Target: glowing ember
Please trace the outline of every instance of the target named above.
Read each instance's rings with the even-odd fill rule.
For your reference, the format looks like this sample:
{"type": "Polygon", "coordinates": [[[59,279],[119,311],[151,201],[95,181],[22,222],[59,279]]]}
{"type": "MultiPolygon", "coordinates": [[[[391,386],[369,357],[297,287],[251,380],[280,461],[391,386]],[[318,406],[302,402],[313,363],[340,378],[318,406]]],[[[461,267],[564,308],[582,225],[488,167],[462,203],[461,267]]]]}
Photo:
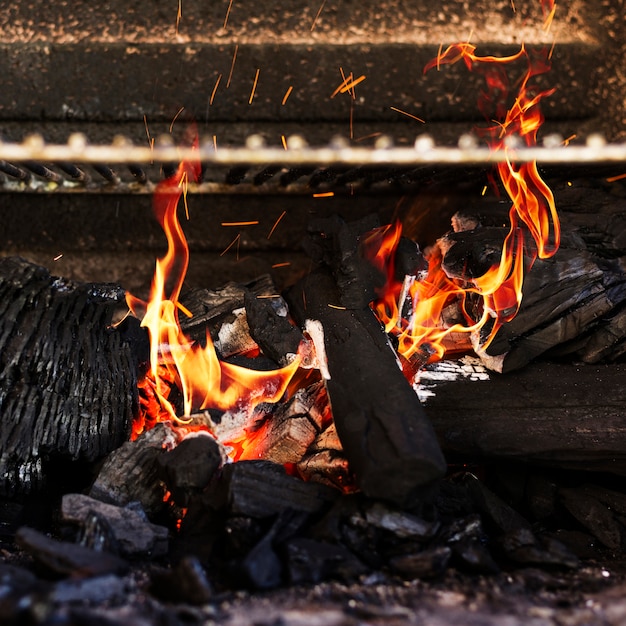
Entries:
{"type": "MultiPolygon", "coordinates": [[[[481,347],[486,348],[502,324],[514,318],[521,302],[524,270],[531,267],[535,257],[546,258],[556,253],[560,239],[560,228],[552,193],[540,176],[535,163],[513,164],[509,158],[497,165],[497,171],[502,185],[513,203],[509,213],[511,227],[504,243],[500,262],[481,277],[473,279],[469,285],[450,279],[441,268],[441,252],[437,247],[430,253],[428,273],[426,279],[399,283],[394,278],[393,266],[387,263],[388,281],[384,292],[373,306],[388,331],[398,335],[400,353],[407,358],[426,353],[431,360],[442,357],[445,351],[443,340],[452,332],[475,332],[490,322],[488,337],[481,347]],[[471,293],[482,297],[482,317],[477,321],[465,312],[466,323],[445,327],[441,320],[444,308],[452,301],[459,299],[464,306],[466,296],[471,293]],[[401,307],[408,297],[412,304],[410,316],[403,317],[401,307]]],[[[458,43],[439,53],[425,68],[424,72],[463,60],[469,71],[479,72],[484,76],[487,89],[480,95],[479,108],[488,120],[496,120],[495,125],[479,130],[493,150],[510,151],[511,139],[522,140],[528,147],[536,144],[537,132],[544,120],[538,107],[541,99],[551,94],[553,90],[538,91],[531,83],[533,78],[549,70],[548,52],[532,53],[522,46],[518,53],[507,57],[477,56],[471,43],[458,43]],[[508,105],[511,98],[507,66],[525,61],[526,69],[512,104],[508,105]]],[[[392,258],[400,236],[400,228],[396,227],[385,232],[376,263],[381,268],[387,259],[392,258]]]]}
{"type": "Polygon", "coordinates": [[[276,402],[284,395],[288,385],[299,365],[298,357],[289,366],[273,371],[255,371],[223,362],[218,359],[210,336],[207,332],[204,346],[194,342],[184,335],[179,324],[179,313],[190,315],[178,300],[188,266],[189,254],[187,243],[177,215],[177,209],[181,196],[186,197],[187,182],[199,180],[200,163],[182,162],[174,176],[162,182],[155,193],[154,206],[156,216],[167,237],[168,249],[165,256],[157,260],[150,299],[146,304],[128,293],[127,301],[133,313],[139,316],[143,310],[142,325],[148,329],[150,337],[150,372],[142,383],[143,422],[135,424],[135,436],[156,421],[173,420],[183,425],[193,410],[211,409],[253,411],[260,402],[276,402]],[[170,396],[174,387],[180,390],[183,408],[182,418],[170,396]],[[166,296],[166,283],[173,285],[166,296]]]}

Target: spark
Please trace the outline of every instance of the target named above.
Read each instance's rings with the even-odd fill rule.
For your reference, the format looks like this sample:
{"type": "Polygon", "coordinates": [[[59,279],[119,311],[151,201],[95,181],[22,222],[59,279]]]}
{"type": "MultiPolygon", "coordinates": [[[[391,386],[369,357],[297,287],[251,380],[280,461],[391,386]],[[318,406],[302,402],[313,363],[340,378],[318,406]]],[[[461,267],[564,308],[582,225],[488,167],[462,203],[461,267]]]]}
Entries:
{"type": "Polygon", "coordinates": [[[147,119],[147,117],[144,113],[143,117],[145,129],[148,141],[151,151],[155,150],[154,149],[155,140],[151,135],[149,129],[147,119]]]}
{"type": "Polygon", "coordinates": [[[227,222],[223,222],[222,221],[221,226],[225,227],[240,226],[259,225],[259,221],[257,220],[252,220],[250,221],[243,221],[227,222]]]}
{"type": "Polygon", "coordinates": [[[63,257],[63,253],[61,253],[59,254],[53,258],[53,261],[57,261],[61,259],[63,257]]]}
{"type": "Polygon", "coordinates": [[[622,174],[607,178],[606,181],[610,183],[615,182],[619,180],[626,179],[626,173],[625,173],[623,174],[622,174]]]}
{"type": "Polygon", "coordinates": [[[358,78],[353,80],[344,86],[340,89],[340,93],[344,93],[350,90],[354,98],[355,96],[354,87],[366,79],[366,75],[362,75],[358,78]]]}
{"type": "Polygon", "coordinates": [[[280,262],[282,263],[277,263],[272,265],[271,267],[274,269],[278,268],[287,267],[291,265],[291,262],[280,262]]]}
{"type": "Polygon", "coordinates": [[[488,187],[489,186],[485,185],[482,190],[481,195],[481,196],[485,196],[486,193],[488,189],[488,187]]]}
{"type": "Polygon", "coordinates": [[[251,105],[254,97],[257,85],[260,72],[260,68],[256,70],[256,72],[252,88],[249,99],[249,105],[251,105]]]}
{"type": "Polygon", "coordinates": [[[313,194],[313,198],[321,198],[332,197],[334,196],[334,192],[325,192],[321,193],[317,193],[313,194]]]}
{"type": "Polygon", "coordinates": [[[228,6],[223,25],[223,28],[226,29],[229,17],[233,3],[233,0],[229,0],[229,2],[228,6]]]}
{"type": "Polygon", "coordinates": [[[212,91],[209,102],[209,105],[212,105],[219,85],[222,78],[222,74],[220,73],[217,78],[216,82],[212,91]]]}
{"type": "Polygon", "coordinates": [[[425,120],[405,111],[402,110],[396,107],[391,106],[390,109],[401,114],[413,119],[421,123],[425,123],[425,120]]]}
{"type": "Polygon", "coordinates": [[[183,187],[183,200],[185,211],[186,219],[189,220],[189,212],[187,200],[188,184],[188,176],[186,171],[183,173],[179,182],[179,187],[183,187]]]}
{"type": "Polygon", "coordinates": [[[286,214],[286,211],[284,210],[275,222],[266,238],[269,240],[274,232],[279,223],[283,218],[286,214]]]}
{"type": "Polygon", "coordinates": [[[548,60],[551,60],[552,58],[556,43],[556,39],[554,39],[550,50],[548,56],[548,60]]]}
{"type": "Polygon", "coordinates": [[[180,309],[188,318],[192,318],[193,317],[193,313],[186,307],[182,304],[180,302],[176,301],[175,303],[176,307],[180,309]]]}
{"type": "Polygon", "coordinates": [[[213,147],[215,152],[217,152],[217,136],[215,135],[213,135],[213,147]]]}
{"type": "Polygon", "coordinates": [[[320,16],[323,10],[327,0],[323,0],[319,8],[311,26],[311,32],[313,31],[320,16]]]}
{"type": "Polygon", "coordinates": [[[516,8],[514,0],[510,0],[511,8],[513,13],[516,13],[516,8]]]}
{"type": "Polygon", "coordinates": [[[346,77],[346,76],[342,67],[339,67],[342,78],[342,82],[335,90],[330,97],[331,99],[341,92],[341,91],[346,84],[353,79],[353,75],[351,72],[350,75],[346,77]]]}
{"type": "Polygon", "coordinates": [[[227,90],[228,89],[231,83],[231,81],[234,69],[236,59],[238,51],[238,44],[236,44],[235,47],[230,70],[226,86],[227,90]]]}
{"type": "Polygon", "coordinates": [[[567,138],[563,140],[563,144],[564,146],[568,146],[570,142],[576,138],[577,136],[576,134],[572,134],[567,138]]]}
{"type": "Polygon", "coordinates": [[[237,246],[236,257],[238,261],[239,259],[239,242],[242,234],[238,234],[232,242],[224,249],[222,253],[220,253],[220,257],[223,256],[236,244],[237,246]]]}
{"type": "Polygon", "coordinates": [[[380,132],[374,132],[364,136],[362,136],[354,140],[356,142],[361,142],[381,136],[383,133],[379,131],[380,132]]]}
{"type": "Polygon", "coordinates": [[[172,120],[172,121],[169,128],[169,132],[171,135],[173,128],[174,124],[179,116],[184,111],[185,107],[183,105],[177,112],[172,120]]]}
{"type": "Polygon", "coordinates": [[[280,294],[268,294],[264,295],[257,295],[256,298],[259,299],[268,299],[279,298],[281,297],[280,294]]]}
{"type": "Polygon", "coordinates": [[[288,150],[288,148],[287,141],[285,135],[281,135],[281,141],[284,149],[287,150],[288,150]]]}
{"type": "MultiPolygon", "coordinates": [[[[544,21],[543,28],[546,32],[550,30],[555,15],[556,9],[556,4],[555,0],[548,0],[548,5],[550,10],[548,12],[543,6],[544,16],[544,21]]],[[[542,5],[544,4],[542,1],[542,5]]]]}
{"type": "Polygon", "coordinates": [[[339,310],[346,310],[346,307],[344,306],[335,305],[331,304],[326,305],[330,308],[336,309],[339,310]]]}
{"type": "Polygon", "coordinates": [[[286,104],[287,100],[292,92],[293,91],[293,87],[294,86],[290,85],[287,90],[282,100],[282,104],[283,106],[286,104]]]}
{"type": "Polygon", "coordinates": [[[182,0],[178,0],[178,8],[176,20],[175,31],[176,35],[179,35],[179,27],[182,16],[182,0]]]}

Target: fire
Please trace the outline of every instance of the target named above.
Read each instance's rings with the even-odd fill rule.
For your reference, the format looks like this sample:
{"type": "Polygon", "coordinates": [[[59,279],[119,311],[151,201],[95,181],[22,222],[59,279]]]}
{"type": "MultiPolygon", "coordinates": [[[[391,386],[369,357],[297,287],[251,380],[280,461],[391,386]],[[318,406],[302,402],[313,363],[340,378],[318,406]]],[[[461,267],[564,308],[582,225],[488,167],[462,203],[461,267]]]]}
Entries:
{"type": "Polygon", "coordinates": [[[144,418],[135,425],[135,436],[157,421],[171,420],[184,425],[194,410],[212,409],[253,411],[260,402],[276,402],[285,394],[288,385],[299,365],[297,357],[289,366],[273,371],[257,371],[219,361],[208,331],[203,345],[194,342],[183,333],[179,321],[179,314],[191,315],[179,301],[189,261],[189,249],[178,216],[179,201],[183,196],[187,215],[186,195],[188,183],[198,181],[200,173],[200,162],[181,162],[175,175],[159,184],[154,197],[155,214],[166,235],[168,246],[167,253],[157,261],[149,302],[144,302],[127,293],[127,302],[132,312],[139,317],[143,314],[142,325],[148,329],[150,340],[150,371],[141,385],[144,418]],[[171,397],[174,387],[181,393],[182,417],[171,397]]]}
{"type": "MultiPolygon", "coordinates": [[[[389,265],[387,287],[373,306],[388,331],[396,335],[399,342],[399,352],[408,359],[418,357],[429,359],[441,358],[445,352],[445,337],[454,332],[474,332],[488,324],[488,336],[480,348],[486,348],[502,325],[514,317],[521,303],[524,272],[530,269],[536,257],[548,258],[558,250],[560,239],[560,228],[553,195],[539,174],[536,163],[515,164],[510,156],[515,140],[529,146],[536,145],[538,130],[544,120],[538,105],[555,90],[539,90],[532,84],[535,77],[550,70],[548,51],[530,52],[523,44],[517,53],[507,57],[477,56],[474,45],[466,42],[452,45],[427,64],[423,72],[462,60],[468,69],[483,74],[486,85],[477,105],[487,120],[496,120],[493,124],[479,131],[493,151],[505,151],[506,159],[495,167],[502,186],[513,203],[509,212],[510,229],[503,246],[500,262],[483,275],[464,284],[447,276],[441,266],[441,252],[437,247],[430,253],[428,274],[425,279],[399,283],[393,278],[393,267],[389,265]],[[442,313],[447,305],[456,300],[461,301],[466,323],[448,325],[442,324],[442,313]],[[526,67],[515,96],[511,92],[508,71],[509,66],[525,62],[526,67]],[[467,312],[466,304],[469,294],[482,300],[482,312],[478,320],[467,312]],[[409,316],[403,316],[403,302],[411,302],[409,316]]],[[[382,256],[373,262],[380,266],[380,258],[393,258],[401,230],[397,227],[386,233],[385,240],[380,249],[382,256]]]]}

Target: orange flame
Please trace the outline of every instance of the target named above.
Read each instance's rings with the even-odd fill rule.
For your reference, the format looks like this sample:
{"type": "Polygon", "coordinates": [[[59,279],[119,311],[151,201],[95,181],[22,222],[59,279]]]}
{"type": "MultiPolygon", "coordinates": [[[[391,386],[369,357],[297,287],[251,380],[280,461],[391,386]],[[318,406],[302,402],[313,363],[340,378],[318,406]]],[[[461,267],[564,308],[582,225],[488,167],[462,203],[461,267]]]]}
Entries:
{"type": "MultiPolygon", "coordinates": [[[[514,164],[511,158],[511,139],[523,140],[527,146],[536,145],[537,133],[544,119],[539,109],[540,101],[555,90],[538,91],[531,83],[533,78],[550,70],[548,52],[531,53],[523,45],[517,53],[508,57],[476,56],[474,45],[464,42],[452,45],[427,64],[423,72],[462,60],[470,71],[478,71],[485,77],[486,89],[480,96],[478,104],[480,110],[487,119],[496,119],[495,124],[478,130],[494,151],[503,150],[507,158],[496,167],[501,183],[513,203],[509,212],[510,229],[503,246],[500,262],[483,275],[466,284],[450,279],[441,268],[442,253],[437,247],[430,253],[428,274],[424,280],[413,280],[401,285],[394,279],[391,262],[385,292],[372,305],[388,331],[396,335],[399,342],[399,352],[408,359],[420,353],[423,360],[441,358],[445,352],[444,340],[451,332],[474,332],[492,320],[489,335],[481,347],[486,348],[502,325],[514,317],[521,303],[524,271],[530,268],[536,256],[546,258],[555,254],[560,242],[560,226],[552,193],[539,174],[536,163],[514,164]],[[511,96],[507,66],[526,61],[526,69],[512,105],[506,108],[511,96]],[[446,325],[442,322],[442,311],[453,300],[460,300],[466,322],[446,325]],[[475,294],[482,299],[482,311],[477,322],[465,309],[468,294],[475,294]],[[403,302],[411,301],[409,317],[402,315],[403,302]]],[[[386,233],[386,238],[373,262],[380,267],[382,257],[393,258],[401,230],[396,227],[386,233]]]]}
{"type": "Polygon", "coordinates": [[[143,310],[142,326],[148,329],[150,340],[150,372],[142,385],[145,392],[142,401],[144,414],[135,427],[135,436],[157,421],[170,420],[184,424],[192,411],[212,408],[224,410],[239,409],[252,412],[260,402],[276,402],[282,397],[299,364],[298,357],[286,367],[273,371],[257,371],[219,361],[210,336],[207,331],[204,346],[189,339],[182,331],[179,322],[179,311],[191,315],[178,301],[189,263],[189,250],[177,213],[180,197],[186,198],[188,181],[198,181],[200,173],[200,162],[181,162],[175,175],[159,184],[154,197],[155,214],[167,237],[168,247],[166,255],[157,260],[150,298],[147,303],[127,293],[127,302],[132,312],[139,316],[143,310]],[[170,396],[174,384],[182,394],[183,417],[179,416],[170,396]],[[171,284],[167,295],[166,284],[171,284]]]}

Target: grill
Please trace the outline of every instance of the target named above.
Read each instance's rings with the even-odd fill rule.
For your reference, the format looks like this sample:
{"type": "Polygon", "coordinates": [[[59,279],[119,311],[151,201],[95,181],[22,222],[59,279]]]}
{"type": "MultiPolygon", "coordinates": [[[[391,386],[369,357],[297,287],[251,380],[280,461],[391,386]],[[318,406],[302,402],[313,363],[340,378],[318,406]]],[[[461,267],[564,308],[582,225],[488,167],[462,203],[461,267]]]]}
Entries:
{"type": "Polygon", "coordinates": [[[505,153],[493,154],[470,133],[481,120],[476,108],[483,78],[458,64],[424,76],[421,69],[445,45],[468,37],[482,54],[512,54],[523,40],[527,45],[552,47],[552,71],[541,80],[557,92],[545,102],[543,144],[533,149],[512,145],[506,157],[518,161],[538,159],[548,177],[620,174],[626,151],[623,141],[624,28],[619,1],[560,4],[550,29],[545,31],[539,3],[483,2],[427,2],[408,7],[399,1],[347,3],[276,2],[270,9],[248,0],[209,4],[185,0],[158,7],[145,0],[130,9],[119,0],[97,8],[86,2],[64,4],[51,11],[43,2],[33,0],[13,5],[1,19],[4,74],[0,105],[0,203],[3,252],[23,254],[65,275],[81,279],[119,281],[131,289],[144,289],[163,239],[150,214],[150,198],[156,185],[186,155],[185,132],[193,119],[201,138],[202,182],[189,188],[194,195],[187,232],[198,272],[191,268],[189,281],[246,277],[252,267],[264,270],[280,265],[284,277],[303,267],[296,245],[310,216],[338,212],[348,217],[376,210],[386,217],[415,203],[411,197],[483,187],[487,169],[505,153]],[[254,220],[260,224],[239,229],[221,225],[254,220]]]}

